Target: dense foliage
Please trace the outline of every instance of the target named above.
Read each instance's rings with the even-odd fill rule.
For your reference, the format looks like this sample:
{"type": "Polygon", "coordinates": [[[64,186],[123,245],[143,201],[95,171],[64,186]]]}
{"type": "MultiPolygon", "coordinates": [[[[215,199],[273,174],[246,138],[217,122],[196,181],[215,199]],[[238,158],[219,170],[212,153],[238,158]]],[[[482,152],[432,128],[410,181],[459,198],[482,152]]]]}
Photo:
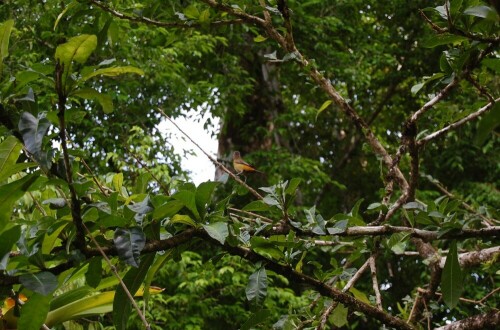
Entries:
{"type": "MultiPolygon", "coordinates": [[[[99,0],[45,1],[15,0],[0,3],[0,298],[3,302],[0,329],[96,329],[100,328],[203,329],[326,329],[430,328],[485,329],[500,323],[499,299],[500,171],[499,134],[500,11],[497,1],[455,0],[431,4],[427,1],[360,1],[210,0],[167,2],[148,0],[99,0]],[[210,157],[217,169],[215,181],[192,184],[169,134],[158,129],[161,122],[184,116],[197,121],[206,113],[220,120],[220,128],[207,121],[205,127],[218,130],[218,158],[199,150],[200,157],[210,157]],[[234,149],[265,173],[235,174],[230,165],[234,149]]],[[[192,140],[194,132],[179,132],[192,140]]]]}

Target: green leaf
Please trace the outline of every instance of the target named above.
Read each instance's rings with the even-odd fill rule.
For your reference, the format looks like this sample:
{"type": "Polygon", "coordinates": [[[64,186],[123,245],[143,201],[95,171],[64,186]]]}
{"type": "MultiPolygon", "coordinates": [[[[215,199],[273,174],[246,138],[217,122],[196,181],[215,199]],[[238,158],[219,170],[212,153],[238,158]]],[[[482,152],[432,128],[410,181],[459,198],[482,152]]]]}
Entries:
{"type": "Polygon", "coordinates": [[[81,78],[81,81],[86,81],[91,78],[98,76],[103,76],[114,77],[125,74],[130,73],[138,74],[139,75],[144,76],[144,71],[136,67],[130,66],[124,66],[122,67],[112,67],[99,69],[85,75],[81,78]]]}
{"type": "Polygon", "coordinates": [[[0,27],[0,77],[2,76],[3,68],[3,60],[7,57],[9,53],[8,51],[11,32],[14,25],[14,20],[8,20],[1,24],[0,27]]]}
{"type": "Polygon", "coordinates": [[[206,9],[202,11],[199,17],[199,22],[203,24],[209,23],[210,21],[210,10],[208,9],[206,9]]]}
{"type": "Polygon", "coordinates": [[[139,260],[140,254],[145,245],[145,236],[141,228],[137,227],[133,227],[129,229],[121,228],[116,228],[114,235],[114,243],[120,259],[124,261],[128,264],[134,267],[139,267],[139,260]]]}
{"type": "Polygon", "coordinates": [[[192,227],[196,227],[197,225],[196,223],[190,216],[186,215],[176,214],[171,218],[170,223],[180,223],[185,224],[192,227]]]}
{"type": "Polygon", "coordinates": [[[215,189],[219,182],[207,181],[209,182],[204,182],[199,185],[196,190],[195,198],[197,209],[202,219],[206,213],[207,207],[212,198],[213,193],[215,189]]]}
{"type": "Polygon", "coordinates": [[[467,8],[463,13],[464,15],[468,15],[487,19],[488,20],[493,21],[495,22],[499,20],[499,14],[492,8],[488,6],[482,5],[478,6],[476,6],[467,8]]]}
{"type": "Polygon", "coordinates": [[[81,64],[85,63],[88,58],[95,49],[97,45],[97,37],[94,35],[90,35],[84,34],[72,38],[67,42],[58,46],[56,49],[55,58],[60,61],[60,63],[65,65],[65,71],[67,70],[72,61],[74,61],[81,64]]]}
{"type": "MultiPolygon", "coordinates": [[[[149,269],[155,258],[155,253],[151,253],[144,256],[143,257],[138,268],[131,268],[124,277],[123,281],[130,293],[134,296],[144,281],[149,269]]],[[[126,293],[122,287],[118,285],[113,302],[113,321],[117,330],[125,330],[126,328],[131,309],[131,303],[126,293]]]]}
{"type": "Polygon", "coordinates": [[[49,311],[51,296],[34,293],[34,294],[29,297],[28,301],[24,304],[22,308],[20,317],[18,321],[18,329],[40,329],[43,325],[49,311]]]}
{"type": "Polygon", "coordinates": [[[196,202],[196,196],[194,192],[192,191],[186,190],[182,190],[171,196],[175,199],[182,202],[187,209],[192,212],[192,213],[195,217],[197,220],[201,220],[200,215],[197,209],[196,202]]]}
{"type": "Polygon", "coordinates": [[[483,145],[484,143],[492,133],[494,129],[500,125],[500,103],[496,103],[491,110],[481,118],[478,124],[478,128],[474,139],[474,143],[479,146],[483,145]]]}
{"type": "Polygon", "coordinates": [[[333,101],[331,100],[327,100],[327,102],[326,100],[318,110],[316,114],[316,121],[321,112],[323,112],[328,106],[332,104],[333,101]]]}
{"type": "Polygon", "coordinates": [[[244,211],[268,211],[270,208],[270,206],[262,201],[261,200],[258,200],[251,202],[244,207],[243,208],[244,211]]]}
{"type": "Polygon", "coordinates": [[[434,35],[422,41],[421,46],[425,48],[433,48],[441,45],[452,44],[459,44],[463,42],[464,41],[468,40],[467,38],[462,36],[450,34],[441,34],[439,35],[434,35]]]}
{"type": "Polygon", "coordinates": [[[268,38],[261,35],[257,35],[259,36],[254,37],[253,41],[258,43],[266,41],[268,38]]]}
{"type": "Polygon", "coordinates": [[[289,183],[286,189],[285,188],[285,193],[289,195],[294,195],[296,191],[302,180],[303,179],[297,178],[292,178],[289,183]]]}
{"type": "Polygon", "coordinates": [[[69,221],[66,220],[58,222],[50,226],[44,236],[44,239],[42,245],[42,253],[45,254],[50,254],[55,245],[59,235],[66,227],[71,222],[69,221]]]}
{"type": "Polygon", "coordinates": [[[174,216],[176,213],[184,207],[184,203],[182,201],[176,200],[170,200],[155,209],[153,213],[153,219],[160,220],[165,218],[174,216]]]}
{"type": "Polygon", "coordinates": [[[354,296],[357,299],[369,305],[371,305],[371,304],[369,300],[364,292],[360,291],[353,287],[352,286],[349,290],[354,296]]]}
{"type": "Polygon", "coordinates": [[[329,319],[330,319],[333,324],[337,327],[340,328],[347,324],[348,308],[346,307],[341,303],[339,303],[335,309],[333,311],[329,319]]]}
{"type": "Polygon", "coordinates": [[[11,228],[6,230],[3,227],[2,230],[4,230],[0,235],[0,260],[2,260],[6,254],[10,253],[12,246],[16,243],[19,238],[21,234],[21,227],[19,226],[15,226],[11,228]]]}
{"type": "Polygon", "coordinates": [[[184,9],[184,15],[189,18],[195,20],[199,18],[200,14],[199,10],[194,5],[190,5],[184,9]]]}
{"type": "Polygon", "coordinates": [[[249,282],[245,290],[247,299],[255,306],[261,306],[263,303],[267,295],[267,276],[266,271],[264,267],[261,267],[249,277],[249,282]]]}
{"type": "Polygon", "coordinates": [[[267,320],[272,314],[270,310],[266,309],[261,309],[256,312],[252,314],[248,320],[242,325],[240,329],[243,330],[249,330],[255,328],[255,326],[267,320]]]}
{"type": "Polygon", "coordinates": [[[497,73],[500,73],[500,58],[487,58],[483,60],[482,59],[481,64],[494,71],[497,73]]]}
{"type": "Polygon", "coordinates": [[[250,240],[251,245],[252,249],[257,253],[266,257],[272,259],[280,260],[284,258],[283,252],[276,246],[276,242],[271,241],[267,239],[257,236],[253,236],[250,240]]]}
{"type": "Polygon", "coordinates": [[[55,291],[58,285],[57,277],[49,272],[40,272],[36,273],[24,274],[19,277],[20,282],[26,287],[31,290],[40,294],[44,295],[48,295],[55,291]]]}
{"type": "Polygon", "coordinates": [[[107,94],[103,94],[94,89],[90,88],[83,88],[72,92],[69,96],[74,96],[79,97],[84,99],[95,100],[100,104],[104,112],[104,113],[108,114],[113,112],[113,104],[112,97],[107,94]]]}
{"type": "Polygon", "coordinates": [[[54,24],[53,30],[55,31],[59,22],[66,13],[70,10],[75,7],[79,4],[79,1],[75,0],[63,8],[65,9],[58,15],[58,16],[54,24]]]}
{"type": "Polygon", "coordinates": [[[85,274],[86,283],[92,288],[96,288],[99,284],[101,280],[102,276],[102,258],[100,257],[95,257],[90,260],[87,272],[85,274]]]}
{"type": "Polygon", "coordinates": [[[35,181],[39,177],[38,173],[33,173],[23,177],[23,178],[2,186],[0,186],[0,228],[5,228],[9,222],[13,209],[13,204],[20,198],[24,195],[24,194],[35,181]]]}
{"type": "Polygon", "coordinates": [[[457,244],[455,240],[451,242],[449,250],[443,270],[441,280],[441,288],[443,296],[443,300],[450,309],[453,309],[458,303],[461,295],[463,291],[463,275],[460,266],[458,258],[457,244]]]}
{"type": "Polygon", "coordinates": [[[19,130],[23,137],[24,142],[26,149],[30,152],[41,165],[47,167],[45,168],[50,168],[50,161],[47,157],[46,153],[42,152],[42,146],[43,138],[47,133],[49,129],[51,124],[48,119],[44,117],[40,118],[35,118],[32,114],[27,112],[23,112],[19,121],[19,130]]]}
{"type": "Polygon", "coordinates": [[[223,245],[225,241],[229,234],[227,223],[221,222],[217,222],[207,225],[203,225],[203,227],[208,234],[209,236],[218,241],[223,245]]]}
{"type": "Polygon", "coordinates": [[[0,182],[5,180],[13,174],[12,170],[15,165],[18,158],[22,149],[22,145],[16,138],[12,136],[8,136],[0,145],[0,182]]]}

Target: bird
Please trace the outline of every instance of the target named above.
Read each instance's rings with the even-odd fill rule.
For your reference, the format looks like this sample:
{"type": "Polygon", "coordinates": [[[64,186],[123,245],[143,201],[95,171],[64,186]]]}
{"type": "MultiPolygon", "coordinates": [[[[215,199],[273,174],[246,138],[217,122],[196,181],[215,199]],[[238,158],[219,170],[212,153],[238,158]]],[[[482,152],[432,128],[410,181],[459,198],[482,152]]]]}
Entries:
{"type": "Polygon", "coordinates": [[[236,171],[238,175],[243,173],[244,172],[255,172],[263,174],[263,172],[259,171],[253,166],[246,162],[242,159],[239,151],[234,151],[233,154],[233,167],[236,171]]]}

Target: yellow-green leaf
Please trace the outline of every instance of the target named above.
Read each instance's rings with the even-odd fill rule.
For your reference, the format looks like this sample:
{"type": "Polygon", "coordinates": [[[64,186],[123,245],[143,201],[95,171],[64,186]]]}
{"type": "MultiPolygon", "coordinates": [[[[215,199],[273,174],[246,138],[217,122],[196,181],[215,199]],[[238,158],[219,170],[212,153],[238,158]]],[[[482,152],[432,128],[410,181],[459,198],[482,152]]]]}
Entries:
{"type": "Polygon", "coordinates": [[[322,111],[323,112],[331,103],[332,105],[332,100],[327,100],[327,102],[326,100],[318,110],[316,116],[316,120],[322,111]]]}

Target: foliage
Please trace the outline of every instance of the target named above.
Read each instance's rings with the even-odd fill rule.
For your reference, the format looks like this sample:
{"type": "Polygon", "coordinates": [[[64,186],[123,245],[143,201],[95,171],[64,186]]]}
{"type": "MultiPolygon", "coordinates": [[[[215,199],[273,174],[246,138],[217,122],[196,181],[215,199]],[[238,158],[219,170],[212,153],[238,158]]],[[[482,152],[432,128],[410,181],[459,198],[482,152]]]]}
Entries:
{"type": "Polygon", "coordinates": [[[216,328],[267,329],[323,328],[375,329],[383,326],[404,329],[460,323],[463,318],[487,328],[498,309],[498,291],[499,177],[499,15],[495,8],[477,0],[455,0],[425,8],[429,2],[329,1],[182,1],[166,5],[156,1],[108,1],[86,0],[33,2],[20,0],[0,4],[0,297],[3,301],[0,329],[34,329],[44,327],[188,329],[216,328]],[[218,167],[225,175],[197,185],[190,183],[168,134],[158,129],[162,119],[184,115],[187,110],[220,118],[218,167]],[[231,150],[239,150],[267,174],[240,179],[223,167],[231,150]]]}

